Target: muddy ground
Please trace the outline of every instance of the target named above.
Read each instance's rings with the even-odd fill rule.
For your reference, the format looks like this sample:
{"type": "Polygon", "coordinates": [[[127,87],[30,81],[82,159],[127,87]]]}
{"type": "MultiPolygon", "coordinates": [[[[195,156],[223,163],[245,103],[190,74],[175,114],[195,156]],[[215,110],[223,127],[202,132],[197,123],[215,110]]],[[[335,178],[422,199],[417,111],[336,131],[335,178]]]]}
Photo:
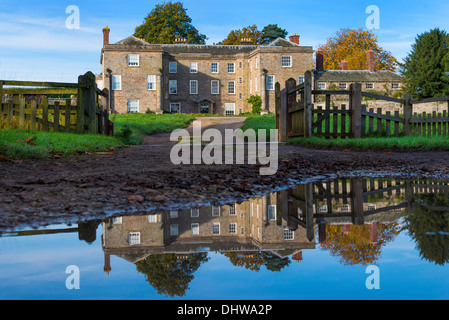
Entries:
{"type": "MultiPolygon", "coordinates": [[[[145,138],[143,145],[118,149],[112,155],[84,154],[62,159],[51,158],[37,161],[14,161],[0,162],[0,230],[29,226],[35,227],[52,223],[84,221],[126,214],[143,214],[149,210],[177,207],[182,208],[239,201],[313,179],[324,180],[340,177],[363,176],[373,176],[397,178],[424,178],[449,181],[449,152],[425,152],[421,151],[405,152],[394,150],[375,151],[323,150],[292,145],[279,145],[279,168],[277,174],[270,176],[260,176],[259,165],[173,165],[170,160],[170,152],[175,142],[170,142],[168,133],[145,138]]],[[[201,118],[203,128],[216,128],[223,132],[225,128],[239,128],[245,118],[201,118]]]]}

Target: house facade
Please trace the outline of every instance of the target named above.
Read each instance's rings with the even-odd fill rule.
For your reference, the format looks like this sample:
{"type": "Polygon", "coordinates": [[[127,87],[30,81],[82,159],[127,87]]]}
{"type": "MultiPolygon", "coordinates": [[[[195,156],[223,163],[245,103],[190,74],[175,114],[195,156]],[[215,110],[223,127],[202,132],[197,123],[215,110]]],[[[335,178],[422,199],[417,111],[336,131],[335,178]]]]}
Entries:
{"type": "Polygon", "coordinates": [[[151,44],[132,36],[113,44],[109,43],[110,28],[105,27],[103,31],[103,46],[101,54],[102,74],[96,78],[99,85],[109,89],[111,93],[111,108],[117,113],[137,112],[142,113],[148,110],[157,113],[167,112],[176,113],[203,113],[227,115],[234,115],[251,111],[251,105],[245,101],[252,95],[259,95],[263,100],[262,111],[274,113],[275,109],[275,97],[274,88],[276,82],[284,83],[289,78],[297,79],[313,68],[313,47],[299,46],[299,36],[295,34],[288,40],[280,38],[265,46],[252,45],[248,39],[243,39],[239,45],[197,45],[189,44],[183,39],[176,39],[175,44],[151,44]]]}

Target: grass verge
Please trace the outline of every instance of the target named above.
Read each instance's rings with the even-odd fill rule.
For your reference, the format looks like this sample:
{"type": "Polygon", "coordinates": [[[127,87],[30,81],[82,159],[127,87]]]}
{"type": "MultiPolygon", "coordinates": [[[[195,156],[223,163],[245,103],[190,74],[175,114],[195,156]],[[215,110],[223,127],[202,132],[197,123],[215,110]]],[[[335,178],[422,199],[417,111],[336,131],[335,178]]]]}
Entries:
{"type": "Polygon", "coordinates": [[[449,137],[437,136],[428,137],[418,136],[405,136],[401,137],[392,137],[388,138],[384,137],[371,137],[359,139],[327,139],[318,137],[306,138],[294,138],[288,141],[287,144],[297,144],[322,148],[330,148],[335,147],[351,149],[362,149],[383,150],[388,149],[411,150],[441,151],[445,151],[449,150],[449,137]]]}
{"type": "Polygon", "coordinates": [[[276,118],[274,114],[269,114],[265,115],[256,115],[250,116],[244,121],[244,125],[240,128],[244,131],[248,130],[249,129],[254,129],[257,135],[259,129],[263,129],[267,130],[267,141],[269,141],[270,134],[270,130],[272,129],[276,129],[276,124],[275,122],[276,118]]]}
{"type": "Polygon", "coordinates": [[[123,145],[121,141],[115,138],[96,135],[81,135],[65,133],[58,133],[38,131],[14,130],[0,130],[0,155],[9,159],[38,159],[56,155],[64,156],[71,155],[81,152],[99,152],[108,151],[113,148],[123,145]]]}
{"type": "Polygon", "coordinates": [[[171,132],[176,129],[188,127],[190,123],[194,121],[195,117],[194,115],[184,114],[163,114],[159,115],[153,114],[115,114],[110,117],[114,124],[115,137],[121,140],[125,145],[136,145],[141,144],[145,136],[154,134],[171,132]]]}

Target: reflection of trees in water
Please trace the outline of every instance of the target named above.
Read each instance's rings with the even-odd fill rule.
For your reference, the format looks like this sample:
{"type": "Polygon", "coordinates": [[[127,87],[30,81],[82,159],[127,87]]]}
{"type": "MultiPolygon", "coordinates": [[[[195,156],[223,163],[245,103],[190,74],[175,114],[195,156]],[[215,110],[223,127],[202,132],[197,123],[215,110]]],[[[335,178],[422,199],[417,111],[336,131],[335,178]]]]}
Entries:
{"type": "Polygon", "coordinates": [[[145,275],[149,284],[157,290],[158,294],[161,294],[172,297],[177,296],[184,296],[190,284],[194,277],[194,273],[204,262],[208,261],[207,253],[196,253],[188,255],[186,259],[179,259],[176,254],[160,254],[152,255],[136,263],[137,271],[145,275]]]}
{"type": "Polygon", "coordinates": [[[411,237],[415,242],[420,253],[421,258],[439,265],[445,265],[449,260],[449,201],[446,195],[442,194],[424,194],[415,196],[415,203],[423,202],[423,205],[416,205],[412,211],[405,218],[406,228],[411,237]]]}
{"type": "Polygon", "coordinates": [[[289,265],[291,261],[288,257],[282,258],[276,255],[271,252],[265,251],[255,251],[250,254],[246,254],[239,252],[229,252],[224,254],[230,261],[234,266],[243,267],[250,270],[255,271],[260,271],[261,266],[265,266],[267,270],[275,272],[282,270],[285,267],[289,265]]]}
{"type": "Polygon", "coordinates": [[[364,265],[373,264],[380,256],[382,247],[393,240],[400,232],[400,226],[396,223],[392,223],[388,224],[377,224],[377,240],[374,244],[370,240],[370,225],[350,225],[350,232],[343,232],[343,225],[326,225],[326,242],[322,244],[322,247],[329,250],[332,256],[340,258],[340,262],[346,265],[353,265],[360,264],[364,265]]]}

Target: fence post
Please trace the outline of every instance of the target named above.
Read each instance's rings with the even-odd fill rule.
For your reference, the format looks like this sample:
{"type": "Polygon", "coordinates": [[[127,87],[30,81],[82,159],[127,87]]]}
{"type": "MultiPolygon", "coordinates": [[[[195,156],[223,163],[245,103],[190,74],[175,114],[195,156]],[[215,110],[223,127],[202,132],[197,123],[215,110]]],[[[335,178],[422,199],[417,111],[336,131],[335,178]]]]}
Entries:
{"type": "Polygon", "coordinates": [[[96,100],[96,87],[95,76],[92,72],[88,72],[85,74],[88,84],[88,88],[86,92],[85,102],[86,100],[85,108],[87,115],[87,121],[85,121],[88,126],[88,134],[98,134],[97,125],[97,120],[96,107],[97,109],[96,100]]]}
{"type": "Polygon", "coordinates": [[[308,138],[312,137],[313,111],[312,98],[312,72],[308,70],[305,74],[304,79],[305,83],[304,84],[304,138],[308,138]]]}
{"type": "Polygon", "coordinates": [[[361,83],[354,83],[350,85],[350,108],[352,111],[352,132],[353,138],[359,139],[362,135],[362,122],[361,124],[362,116],[362,96],[361,91],[362,93],[361,87],[362,89],[361,83]]]}
{"type": "Polygon", "coordinates": [[[280,137],[279,125],[280,111],[280,93],[281,91],[279,82],[276,82],[275,87],[275,114],[276,128],[278,131],[278,140],[279,142],[281,138],[280,137]]]}
{"type": "Polygon", "coordinates": [[[411,102],[413,96],[409,93],[407,93],[404,98],[405,98],[404,105],[404,133],[406,136],[410,136],[412,132],[411,131],[411,121],[413,109],[411,102]]]}
{"type": "Polygon", "coordinates": [[[292,122],[292,115],[289,111],[293,106],[296,101],[297,96],[297,92],[289,93],[290,89],[295,87],[296,85],[296,80],[292,78],[289,78],[286,82],[285,84],[287,96],[287,111],[285,115],[286,115],[287,123],[287,139],[288,141],[290,135],[292,132],[293,125],[292,122]]]}
{"type": "Polygon", "coordinates": [[[287,88],[285,88],[280,91],[280,98],[279,127],[279,142],[285,142],[288,140],[287,135],[287,115],[288,111],[287,106],[287,88]]]}
{"type": "Polygon", "coordinates": [[[77,103],[76,124],[76,133],[79,134],[83,134],[84,132],[84,117],[85,103],[86,89],[82,86],[86,84],[87,84],[85,77],[86,76],[80,75],[78,79],[78,84],[79,84],[77,96],[77,103]]]}

